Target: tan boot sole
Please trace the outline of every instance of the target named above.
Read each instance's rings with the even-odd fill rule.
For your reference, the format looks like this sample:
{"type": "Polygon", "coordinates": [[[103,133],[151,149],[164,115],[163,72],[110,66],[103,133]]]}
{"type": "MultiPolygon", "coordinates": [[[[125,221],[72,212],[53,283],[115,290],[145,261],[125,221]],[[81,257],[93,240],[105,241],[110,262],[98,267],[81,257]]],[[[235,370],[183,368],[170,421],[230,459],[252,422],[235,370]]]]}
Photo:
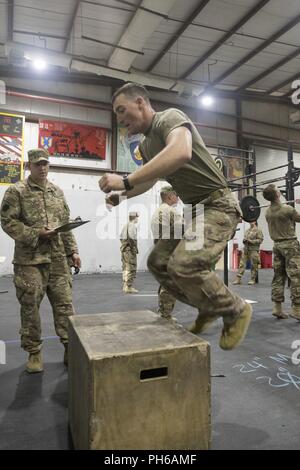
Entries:
{"type": "Polygon", "coordinates": [[[231,350],[237,347],[243,340],[246,334],[251,320],[252,314],[252,309],[251,305],[247,303],[245,307],[240,315],[233,324],[229,325],[224,325],[219,343],[220,347],[225,350],[231,350]]]}
{"type": "Polygon", "coordinates": [[[289,318],[289,315],[287,314],[280,314],[272,313],[273,316],[279,319],[285,319],[289,318]]]}
{"type": "Polygon", "coordinates": [[[26,372],[30,374],[43,372],[43,368],[37,369],[31,369],[26,367],[26,372]]]}

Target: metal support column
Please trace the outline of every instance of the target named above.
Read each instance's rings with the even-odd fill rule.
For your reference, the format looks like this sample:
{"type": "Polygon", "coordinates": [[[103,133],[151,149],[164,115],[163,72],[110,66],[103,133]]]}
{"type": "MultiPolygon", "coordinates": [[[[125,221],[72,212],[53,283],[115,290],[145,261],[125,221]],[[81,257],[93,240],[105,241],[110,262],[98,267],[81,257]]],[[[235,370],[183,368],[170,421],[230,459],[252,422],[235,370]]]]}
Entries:
{"type": "Polygon", "coordinates": [[[228,285],[228,243],[224,251],[224,282],[227,287],[228,285]]]}

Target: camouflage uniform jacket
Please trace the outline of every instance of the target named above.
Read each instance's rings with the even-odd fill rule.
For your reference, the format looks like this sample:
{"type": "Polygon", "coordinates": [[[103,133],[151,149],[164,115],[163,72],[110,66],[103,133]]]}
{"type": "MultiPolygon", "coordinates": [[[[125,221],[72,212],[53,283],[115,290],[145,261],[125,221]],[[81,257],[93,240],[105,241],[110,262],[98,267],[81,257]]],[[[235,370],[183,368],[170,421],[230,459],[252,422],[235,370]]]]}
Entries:
{"type": "Polygon", "coordinates": [[[71,231],[58,234],[51,240],[39,239],[39,232],[43,227],[53,228],[69,220],[69,209],[62,190],[47,180],[45,187],[40,186],[34,182],[30,176],[27,180],[14,184],[7,189],[4,195],[1,207],[1,225],[3,229],[9,236],[15,240],[15,249],[13,263],[23,265],[32,265],[48,263],[53,259],[69,256],[78,251],[75,239],[71,231]]]}
{"type": "Polygon", "coordinates": [[[121,241],[121,252],[127,251],[131,251],[132,253],[137,254],[138,253],[137,236],[137,229],[136,224],[132,221],[130,221],[124,226],[122,230],[120,239],[121,241]]]}
{"type": "Polygon", "coordinates": [[[256,227],[252,228],[249,228],[245,233],[243,242],[245,246],[245,249],[249,251],[259,251],[260,246],[263,241],[263,234],[261,230],[256,227]]]}

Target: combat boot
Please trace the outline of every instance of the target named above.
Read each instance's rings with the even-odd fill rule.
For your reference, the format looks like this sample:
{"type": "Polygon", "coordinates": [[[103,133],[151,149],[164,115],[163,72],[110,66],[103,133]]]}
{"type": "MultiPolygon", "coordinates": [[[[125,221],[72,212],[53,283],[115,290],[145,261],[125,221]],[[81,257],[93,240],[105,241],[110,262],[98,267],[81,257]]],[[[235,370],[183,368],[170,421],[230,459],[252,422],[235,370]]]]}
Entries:
{"type": "Polygon", "coordinates": [[[165,320],[170,320],[172,319],[172,315],[169,313],[167,313],[158,309],[157,312],[160,316],[162,318],[167,319],[165,320]]]}
{"type": "Polygon", "coordinates": [[[248,285],[255,285],[256,283],[257,282],[253,279],[251,279],[248,283],[248,285]]]}
{"type": "Polygon", "coordinates": [[[63,362],[66,367],[68,367],[68,343],[65,343],[63,344],[65,349],[64,353],[63,362]]]}
{"type": "Polygon", "coordinates": [[[139,291],[131,286],[124,286],[123,288],[123,292],[126,293],[136,293],[139,291]]]}
{"type": "Polygon", "coordinates": [[[204,332],[216,319],[217,321],[218,316],[210,315],[211,316],[206,316],[202,314],[201,315],[199,314],[195,321],[187,327],[188,331],[192,333],[197,334],[204,332]]]}
{"type": "Polygon", "coordinates": [[[289,315],[283,312],[282,307],[282,303],[280,302],[273,302],[273,310],[272,315],[278,318],[279,319],[286,319],[290,316],[289,315]]]}
{"type": "Polygon", "coordinates": [[[233,349],[239,345],[243,340],[246,334],[251,320],[252,314],[252,308],[250,304],[246,303],[244,308],[239,316],[232,322],[224,321],[224,325],[219,343],[220,347],[225,350],[229,350],[233,349]]]}
{"type": "Polygon", "coordinates": [[[241,276],[237,276],[233,283],[233,285],[238,285],[242,284],[241,280],[241,276]]]}
{"type": "Polygon", "coordinates": [[[292,307],[292,311],[290,315],[292,317],[298,320],[299,322],[300,320],[300,305],[293,304],[292,307]]]}
{"type": "Polygon", "coordinates": [[[38,373],[43,371],[43,365],[42,361],[41,352],[36,352],[38,353],[30,353],[29,356],[28,360],[26,364],[26,371],[29,373],[38,373]]]}

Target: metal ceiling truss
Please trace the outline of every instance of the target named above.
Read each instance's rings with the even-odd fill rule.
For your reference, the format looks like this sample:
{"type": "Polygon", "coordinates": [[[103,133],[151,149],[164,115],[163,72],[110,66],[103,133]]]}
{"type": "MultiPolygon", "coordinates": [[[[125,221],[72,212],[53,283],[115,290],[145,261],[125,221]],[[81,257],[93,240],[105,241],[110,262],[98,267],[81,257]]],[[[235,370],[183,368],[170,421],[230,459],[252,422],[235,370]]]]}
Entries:
{"type": "Polygon", "coordinates": [[[63,51],[65,53],[66,53],[71,36],[75,21],[75,20],[77,16],[81,1],[82,0],[76,0],[71,17],[68,27],[67,32],[67,37],[65,40],[63,51]]]}
{"type": "Polygon", "coordinates": [[[296,49],[295,50],[295,51],[282,59],[275,64],[258,75],[237,89],[238,92],[245,90],[268,75],[275,71],[293,59],[297,57],[300,53],[300,47],[296,49]]]}
{"type": "Polygon", "coordinates": [[[193,72],[206,60],[218,49],[223,46],[228,39],[234,34],[247,22],[261,10],[270,0],[261,0],[240,20],[224,35],[200,58],[185,72],[184,72],[180,78],[183,79],[187,78],[193,72]]]}
{"type": "Polygon", "coordinates": [[[14,0],[8,0],[8,5],[7,3],[8,11],[8,40],[11,41],[13,40],[13,35],[14,27],[13,29],[14,21],[14,0]]]}
{"type": "Polygon", "coordinates": [[[210,88],[220,83],[225,79],[258,54],[275,41],[280,37],[286,33],[295,26],[300,23],[300,15],[297,15],[296,17],[279,30],[266,40],[259,46],[252,51],[245,57],[237,62],[220,76],[213,81],[211,83],[206,89],[210,88]]]}
{"type": "Polygon", "coordinates": [[[219,83],[229,76],[243,65],[246,63],[256,55],[263,51],[267,47],[280,37],[290,30],[300,22],[300,15],[299,15],[291,21],[274,34],[268,39],[266,40],[259,46],[252,51],[244,58],[239,61],[229,69],[225,72],[218,78],[212,82],[212,85],[215,85],[219,83]]]}
{"type": "MultiPolygon", "coordinates": [[[[269,95],[270,95],[276,91],[281,89],[282,88],[283,88],[294,81],[300,78],[300,72],[299,72],[292,76],[280,83],[267,90],[264,94],[269,95]]],[[[287,93],[288,96],[292,91],[292,90],[287,93]]],[[[282,96],[285,97],[286,95],[282,96]]]]}
{"type": "Polygon", "coordinates": [[[187,19],[178,30],[174,36],[172,36],[172,37],[168,43],[163,49],[151,63],[148,67],[146,71],[149,72],[153,70],[154,68],[160,61],[163,57],[171,48],[176,42],[184,32],[191,24],[209,2],[211,0],[202,0],[198,6],[187,19]]]}

